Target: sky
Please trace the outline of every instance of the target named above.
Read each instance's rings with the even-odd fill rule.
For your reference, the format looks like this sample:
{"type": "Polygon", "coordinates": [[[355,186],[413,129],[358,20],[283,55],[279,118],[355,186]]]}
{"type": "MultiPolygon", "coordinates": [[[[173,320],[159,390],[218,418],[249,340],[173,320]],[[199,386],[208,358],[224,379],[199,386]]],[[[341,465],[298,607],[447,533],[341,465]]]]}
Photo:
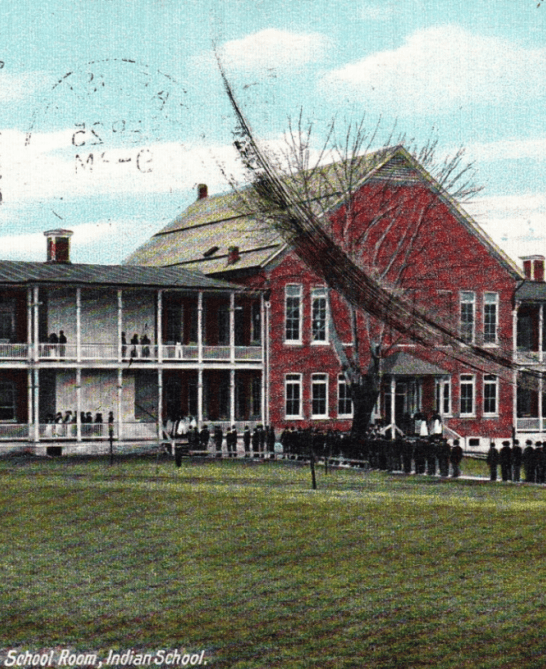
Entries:
{"type": "Polygon", "coordinates": [[[257,138],[279,147],[291,117],[313,121],[316,149],[332,117],[340,126],[364,118],[377,146],[389,141],[394,129],[422,146],[432,137],[437,138],[439,158],[465,148],[465,160],[474,164],[476,185],[483,190],[464,207],[512,260],[528,254],[546,254],[546,196],[544,185],[546,146],[546,9],[534,0],[275,0],[3,0],[0,34],[0,259],[45,260],[45,230],[72,229],[72,262],[118,264],[195,200],[197,183],[207,183],[210,194],[230,190],[223,172],[241,174],[232,145],[235,121],[219,75],[215,49],[257,138]]]}

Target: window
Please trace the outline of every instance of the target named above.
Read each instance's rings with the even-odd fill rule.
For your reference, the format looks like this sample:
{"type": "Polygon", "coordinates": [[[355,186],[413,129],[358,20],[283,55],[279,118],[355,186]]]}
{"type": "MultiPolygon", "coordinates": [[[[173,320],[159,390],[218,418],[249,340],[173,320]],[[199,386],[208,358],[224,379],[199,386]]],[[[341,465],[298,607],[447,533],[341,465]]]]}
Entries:
{"type": "Polygon", "coordinates": [[[15,338],[15,307],[14,303],[8,302],[0,303],[0,341],[5,342],[12,342],[15,338]]]}
{"type": "Polygon", "coordinates": [[[498,380],[496,376],[492,375],[484,375],[484,379],[483,402],[484,402],[483,409],[484,415],[498,415],[498,380]]]}
{"type": "Polygon", "coordinates": [[[436,392],[436,403],[435,401],[436,412],[442,415],[451,415],[451,378],[446,379],[437,379],[435,388],[436,392]]]}
{"type": "Polygon", "coordinates": [[[15,388],[12,382],[6,381],[8,382],[0,382],[0,421],[16,421],[15,392],[15,388]]]}
{"type": "Polygon", "coordinates": [[[301,342],[301,303],[302,287],[299,285],[287,285],[285,289],[285,341],[290,342],[301,342]]]}
{"type": "Polygon", "coordinates": [[[327,417],[328,413],[328,404],[327,400],[328,390],[327,374],[312,374],[312,418],[327,417]]]}
{"type": "Polygon", "coordinates": [[[301,374],[288,374],[285,381],[286,415],[287,418],[302,418],[301,411],[301,374]]]}
{"type": "Polygon", "coordinates": [[[484,344],[497,344],[498,313],[498,293],[485,293],[484,298],[484,344]]]}
{"type": "Polygon", "coordinates": [[[327,297],[325,288],[316,288],[312,290],[312,341],[316,343],[322,343],[327,341],[327,297]]]}
{"type": "Polygon", "coordinates": [[[344,376],[340,375],[338,378],[338,416],[352,417],[353,411],[352,401],[349,389],[344,376]]]}
{"type": "Polygon", "coordinates": [[[473,292],[461,292],[461,309],[460,334],[461,338],[465,343],[469,344],[474,342],[475,303],[475,296],[473,292]]]}
{"type": "Polygon", "coordinates": [[[463,374],[460,378],[460,416],[471,416],[475,415],[475,379],[473,375],[463,374]]]}
{"type": "Polygon", "coordinates": [[[261,307],[260,302],[254,301],[251,306],[251,343],[258,344],[261,342],[261,307]]]}

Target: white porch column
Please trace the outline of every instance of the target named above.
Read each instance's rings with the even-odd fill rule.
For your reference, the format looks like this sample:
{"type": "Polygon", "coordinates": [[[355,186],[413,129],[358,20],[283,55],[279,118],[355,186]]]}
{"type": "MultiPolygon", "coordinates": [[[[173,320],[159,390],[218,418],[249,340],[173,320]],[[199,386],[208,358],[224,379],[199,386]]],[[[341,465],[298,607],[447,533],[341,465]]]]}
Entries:
{"type": "Polygon", "coordinates": [[[197,410],[198,414],[197,417],[197,421],[200,428],[203,421],[203,369],[199,367],[198,372],[197,395],[197,410]]]}
{"type": "Polygon", "coordinates": [[[117,410],[118,432],[118,440],[121,441],[123,436],[122,411],[122,401],[123,379],[123,372],[120,367],[118,370],[117,399],[117,410]]]}
{"type": "Polygon", "coordinates": [[[512,322],[513,352],[512,356],[514,361],[517,359],[517,333],[518,311],[520,303],[516,301],[514,310],[512,312],[512,322]]]}
{"type": "Polygon", "coordinates": [[[158,368],[158,421],[157,419],[158,437],[159,441],[161,442],[163,438],[163,379],[163,370],[158,368]]]}
{"type": "Polygon", "coordinates": [[[76,355],[77,362],[81,362],[81,288],[77,286],[76,291],[76,335],[77,357],[76,355]]]}
{"type": "MultiPolygon", "coordinates": [[[[32,359],[32,344],[33,340],[32,335],[33,325],[32,292],[32,288],[28,287],[27,290],[27,356],[26,356],[29,360],[32,359]]],[[[29,402],[29,411],[31,406],[29,402]]]]}
{"type": "MultiPolygon", "coordinates": [[[[390,423],[393,427],[395,423],[395,406],[396,384],[396,380],[394,376],[391,377],[390,389],[391,399],[390,423]]],[[[394,426],[391,430],[391,438],[394,439],[394,426]]]]}
{"type": "Polygon", "coordinates": [[[229,317],[230,341],[230,360],[233,365],[235,362],[235,293],[231,291],[230,296],[229,317]]]}
{"type": "Polygon", "coordinates": [[[230,421],[231,425],[235,425],[235,369],[231,369],[230,372],[230,421]]]}
{"type": "Polygon", "coordinates": [[[81,442],[82,438],[81,421],[81,391],[82,375],[81,368],[78,367],[76,370],[76,409],[77,413],[76,418],[76,438],[77,442],[81,442]]]}
{"type": "Polygon", "coordinates": [[[163,359],[162,342],[162,297],[163,291],[158,289],[157,300],[157,357],[157,361],[161,363],[163,359]]]}
{"type": "Polygon", "coordinates": [[[122,362],[123,358],[122,351],[122,342],[121,344],[123,325],[123,315],[122,310],[123,306],[122,295],[122,291],[120,288],[117,292],[117,303],[118,325],[118,362],[122,362]]]}
{"type": "Polygon", "coordinates": [[[203,358],[203,294],[201,290],[198,294],[197,324],[198,362],[202,364],[203,358]]]}
{"type": "Polygon", "coordinates": [[[260,298],[260,338],[262,350],[261,394],[261,414],[262,420],[265,424],[270,425],[269,408],[269,341],[267,337],[269,320],[269,302],[265,302],[263,292],[260,298]]]}
{"type": "Polygon", "coordinates": [[[33,392],[33,373],[31,369],[27,369],[27,397],[28,407],[27,412],[28,434],[29,441],[32,437],[32,429],[34,413],[33,392]]]}
{"type": "Polygon", "coordinates": [[[35,442],[40,442],[39,425],[39,370],[35,367],[33,371],[34,373],[34,438],[35,442]]]}
{"type": "Polygon", "coordinates": [[[39,290],[38,286],[34,286],[34,298],[33,302],[34,310],[33,316],[34,324],[34,360],[38,362],[39,356],[39,328],[38,324],[39,296],[39,290]]]}
{"type": "Polygon", "coordinates": [[[542,346],[543,332],[542,332],[544,325],[544,304],[541,303],[538,309],[538,361],[541,363],[544,357],[542,350],[542,346]]]}

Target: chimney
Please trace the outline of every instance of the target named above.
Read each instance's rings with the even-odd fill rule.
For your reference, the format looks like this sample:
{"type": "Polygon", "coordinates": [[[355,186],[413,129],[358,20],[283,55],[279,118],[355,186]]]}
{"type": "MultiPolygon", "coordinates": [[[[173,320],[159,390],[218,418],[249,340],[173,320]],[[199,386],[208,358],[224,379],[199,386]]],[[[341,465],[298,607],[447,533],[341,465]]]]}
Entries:
{"type": "Polygon", "coordinates": [[[73,232],[69,230],[57,229],[43,232],[47,239],[47,262],[52,263],[70,263],[70,238],[73,234],[73,232]]]}
{"type": "Polygon", "coordinates": [[[208,197],[208,188],[206,184],[198,184],[197,191],[198,189],[198,200],[204,199],[208,197]]]}
{"type": "Polygon", "coordinates": [[[532,256],[520,257],[523,261],[523,268],[526,279],[544,283],[545,258],[541,255],[534,255],[532,256]]]}
{"type": "Polygon", "coordinates": [[[237,246],[230,246],[228,249],[228,257],[227,264],[230,265],[234,264],[238,261],[240,257],[239,252],[239,247],[237,246]]]}

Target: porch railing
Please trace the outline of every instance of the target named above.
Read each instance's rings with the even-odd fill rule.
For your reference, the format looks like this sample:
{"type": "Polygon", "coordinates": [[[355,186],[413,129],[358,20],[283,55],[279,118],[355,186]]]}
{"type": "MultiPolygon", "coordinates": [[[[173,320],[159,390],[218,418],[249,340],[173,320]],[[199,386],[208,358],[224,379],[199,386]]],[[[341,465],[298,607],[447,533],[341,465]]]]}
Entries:
{"type": "Polygon", "coordinates": [[[518,432],[544,432],[546,424],[546,418],[532,417],[521,417],[517,418],[516,427],[518,432]]]}
{"type": "MultiPolygon", "coordinates": [[[[157,439],[158,432],[156,423],[130,422],[123,422],[122,424],[114,423],[113,430],[113,435],[114,439],[133,440],[152,440],[157,439]]],[[[77,440],[77,423],[60,424],[54,423],[39,424],[39,431],[40,439],[45,441],[50,440],[77,440]]],[[[84,423],[80,425],[81,431],[81,439],[86,441],[91,440],[109,440],[109,425],[106,423],[84,423]]],[[[0,431],[0,439],[2,438],[0,431]]]]}
{"type": "Polygon", "coordinates": [[[0,359],[26,359],[28,356],[29,348],[28,344],[24,343],[0,343],[0,359]]]}

